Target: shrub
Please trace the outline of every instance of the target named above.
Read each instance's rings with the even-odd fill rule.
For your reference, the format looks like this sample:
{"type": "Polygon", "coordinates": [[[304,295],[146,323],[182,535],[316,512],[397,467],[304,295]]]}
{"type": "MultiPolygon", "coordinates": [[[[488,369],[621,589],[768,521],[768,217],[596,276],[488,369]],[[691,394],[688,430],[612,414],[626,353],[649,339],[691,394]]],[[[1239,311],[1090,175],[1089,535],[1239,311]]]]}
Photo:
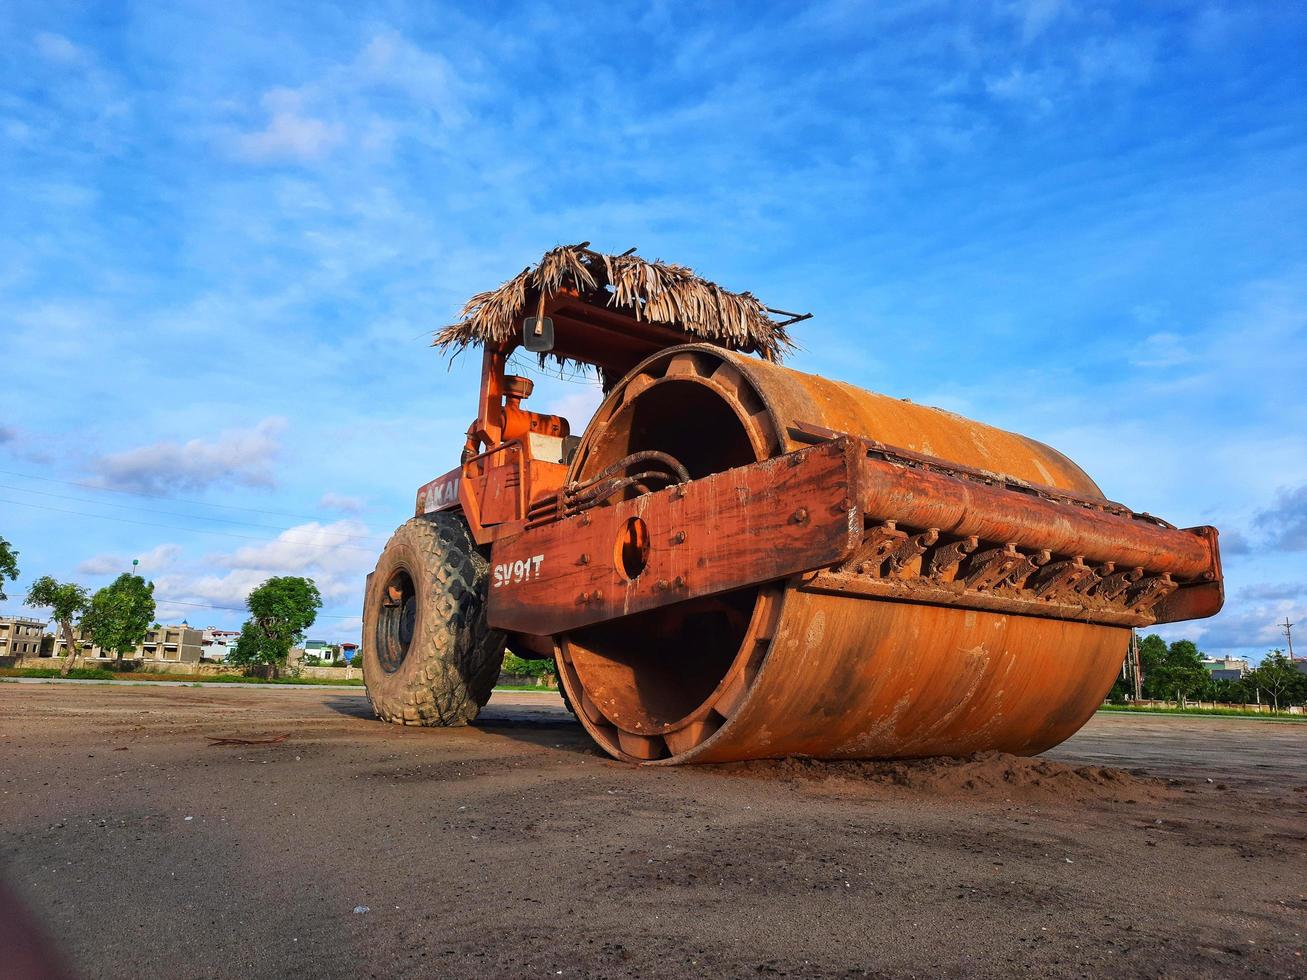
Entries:
{"type": "Polygon", "coordinates": [[[528,659],[520,658],[510,652],[505,652],[502,668],[504,673],[517,676],[541,677],[556,674],[555,662],[551,659],[528,659]]]}

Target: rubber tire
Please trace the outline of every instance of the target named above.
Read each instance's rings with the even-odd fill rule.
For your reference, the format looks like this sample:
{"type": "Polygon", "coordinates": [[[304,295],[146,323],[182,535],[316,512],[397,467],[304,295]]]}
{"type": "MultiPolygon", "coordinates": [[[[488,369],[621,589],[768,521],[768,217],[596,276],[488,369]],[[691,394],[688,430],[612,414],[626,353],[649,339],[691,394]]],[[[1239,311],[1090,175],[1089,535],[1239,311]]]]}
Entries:
{"type": "Polygon", "coordinates": [[[363,664],[367,695],[379,719],[406,725],[449,727],[466,725],[475,719],[490,696],[502,668],[506,634],[489,628],[485,619],[490,564],[478,548],[461,513],[444,512],[413,518],[398,528],[389,540],[367,585],[363,621],[363,664]],[[412,581],[416,612],[408,651],[393,673],[383,670],[378,655],[377,626],[382,608],[382,591],[398,569],[407,572],[412,581]]]}
{"type": "Polygon", "coordinates": [[[568,712],[575,716],[577,712],[571,701],[563,684],[561,679],[562,673],[562,669],[557,657],[555,655],[555,677],[557,680],[557,690],[568,712]]]}

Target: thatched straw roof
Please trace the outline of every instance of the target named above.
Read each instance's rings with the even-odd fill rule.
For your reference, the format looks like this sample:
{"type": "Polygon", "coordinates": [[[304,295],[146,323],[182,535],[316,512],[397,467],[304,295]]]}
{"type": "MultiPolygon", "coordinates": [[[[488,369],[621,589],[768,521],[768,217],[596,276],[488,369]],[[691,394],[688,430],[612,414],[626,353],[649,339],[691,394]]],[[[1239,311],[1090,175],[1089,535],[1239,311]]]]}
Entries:
{"type": "Polygon", "coordinates": [[[734,293],[700,277],[687,267],[647,260],[630,251],[617,256],[592,251],[585,244],[559,247],[545,253],[538,265],[526,269],[494,290],[476,294],[462,308],[459,321],[436,332],[434,346],[456,351],[470,345],[507,342],[519,335],[523,317],[535,314],[542,296],[547,298],[564,289],[578,293],[585,300],[629,314],[636,320],[672,326],[695,338],[733,349],[758,353],[770,360],[778,359],[793,346],[785,327],[804,318],[766,307],[750,292],[734,293]]]}

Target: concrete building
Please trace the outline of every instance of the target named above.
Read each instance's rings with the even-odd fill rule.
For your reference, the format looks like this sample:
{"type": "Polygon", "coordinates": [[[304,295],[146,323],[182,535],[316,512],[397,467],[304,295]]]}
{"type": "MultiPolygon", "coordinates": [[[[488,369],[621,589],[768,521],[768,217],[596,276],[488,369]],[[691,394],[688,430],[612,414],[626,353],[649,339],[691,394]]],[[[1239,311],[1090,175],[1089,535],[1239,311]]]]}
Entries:
{"type": "Polygon", "coordinates": [[[1237,677],[1241,677],[1248,673],[1250,667],[1247,660],[1233,657],[1217,658],[1204,657],[1201,662],[1204,668],[1218,679],[1228,679],[1228,672],[1237,672],[1237,677]]]}
{"type": "MultiPolygon", "coordinates": [[[[74,627],[73,632],[74,643],[78,646],[80,656],[85,659],[104,659],[103,653],[99,647],[91,644],[83,635],[80,629],[74,627]]],[[[64,639],[62,631],[57,626],[51,638],[52,642],[47,644],[42,656],[62,657],[67,655],[67,644],[64,639]]]]}
{"type": "Polygon", "coordinates": [[[45,625],[44,621],[13,617],[0,617],[0,657],[39,657],[41,650],[45,625]]]}
{"type": "Polygon", "coordinates": [[[330,661],[333,655],[330,644],[323,641],[309,640],[304,645],[304,649],[305,655],[309,656],[316,657],[330,661]]]}
{"type": "Polygon", "coordinates": [[[302,648],[298,647],[291,650],[287,663],[292,665],[300,663],[305,657],[314,658],[329,666],[333,661],[333,651],[330,644],[324,641],[310,640],[304,643],[302,648]]]}
{"type": "Polygon", "coordinates": [[[166,661],[198,663],[202,655],[203,645],[203,632],[184,623],[178,626],[160,626],[148,632],[140,648],[142,657],[146,660],[157,659],[166,661]]]}
{"type": "MultiPolygon", "coordinates": [[[[202,643],[202,631],[183,624],[176,626],[158,626],[148,631],[144,640],[132,653],[124,654],[124,659],[132,660],[198,663],[201,657],[202,643]]],[[[74,642],[79,643],[81,657],[87,660],[101,659],[116,660],[116,653],[106,653],[99,647],[85,642],[80,630],[74,630],[74,642]]],[[[59,657],[66,656],[67,646],[61,635],[56,635],[53,647],[53,655],[59,657]]]]}
{"type": "Polygon", "coordinates": [[[204,659],[225,661],[229,653],[233,651],[240,635],[239,631],[224,630],[211,626],[202,630],[202,655],[204,659]]]}

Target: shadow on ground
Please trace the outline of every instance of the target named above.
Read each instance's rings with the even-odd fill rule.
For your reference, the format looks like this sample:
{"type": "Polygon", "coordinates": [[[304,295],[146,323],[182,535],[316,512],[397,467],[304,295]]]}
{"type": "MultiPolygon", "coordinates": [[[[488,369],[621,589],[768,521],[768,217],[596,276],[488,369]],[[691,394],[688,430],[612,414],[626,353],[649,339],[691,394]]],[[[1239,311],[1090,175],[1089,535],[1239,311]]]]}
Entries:
{"type": "Polygon", "coordinates": [[[365,697],[350,697],[334,696],[326,699],[323,704],[330,710],[340,714],[365,720],[377,720],[370,703],[365,697]]]}
{"type": "MultiPolygon", "coordinates": [[[[470,730],[510,741],[522,742],[537,747],[589,755],[597,754],[598,750],[571,713],[566,710],[559,701],[539,695],[516,696],[510,693],[497,692],[491,702],[485,706],[470,730]]],[[[387,725],[375,717],[367,698],[335,695],[323,700],[324,707],[337,714],[367,722],[382,729],[387,725]]]]}

